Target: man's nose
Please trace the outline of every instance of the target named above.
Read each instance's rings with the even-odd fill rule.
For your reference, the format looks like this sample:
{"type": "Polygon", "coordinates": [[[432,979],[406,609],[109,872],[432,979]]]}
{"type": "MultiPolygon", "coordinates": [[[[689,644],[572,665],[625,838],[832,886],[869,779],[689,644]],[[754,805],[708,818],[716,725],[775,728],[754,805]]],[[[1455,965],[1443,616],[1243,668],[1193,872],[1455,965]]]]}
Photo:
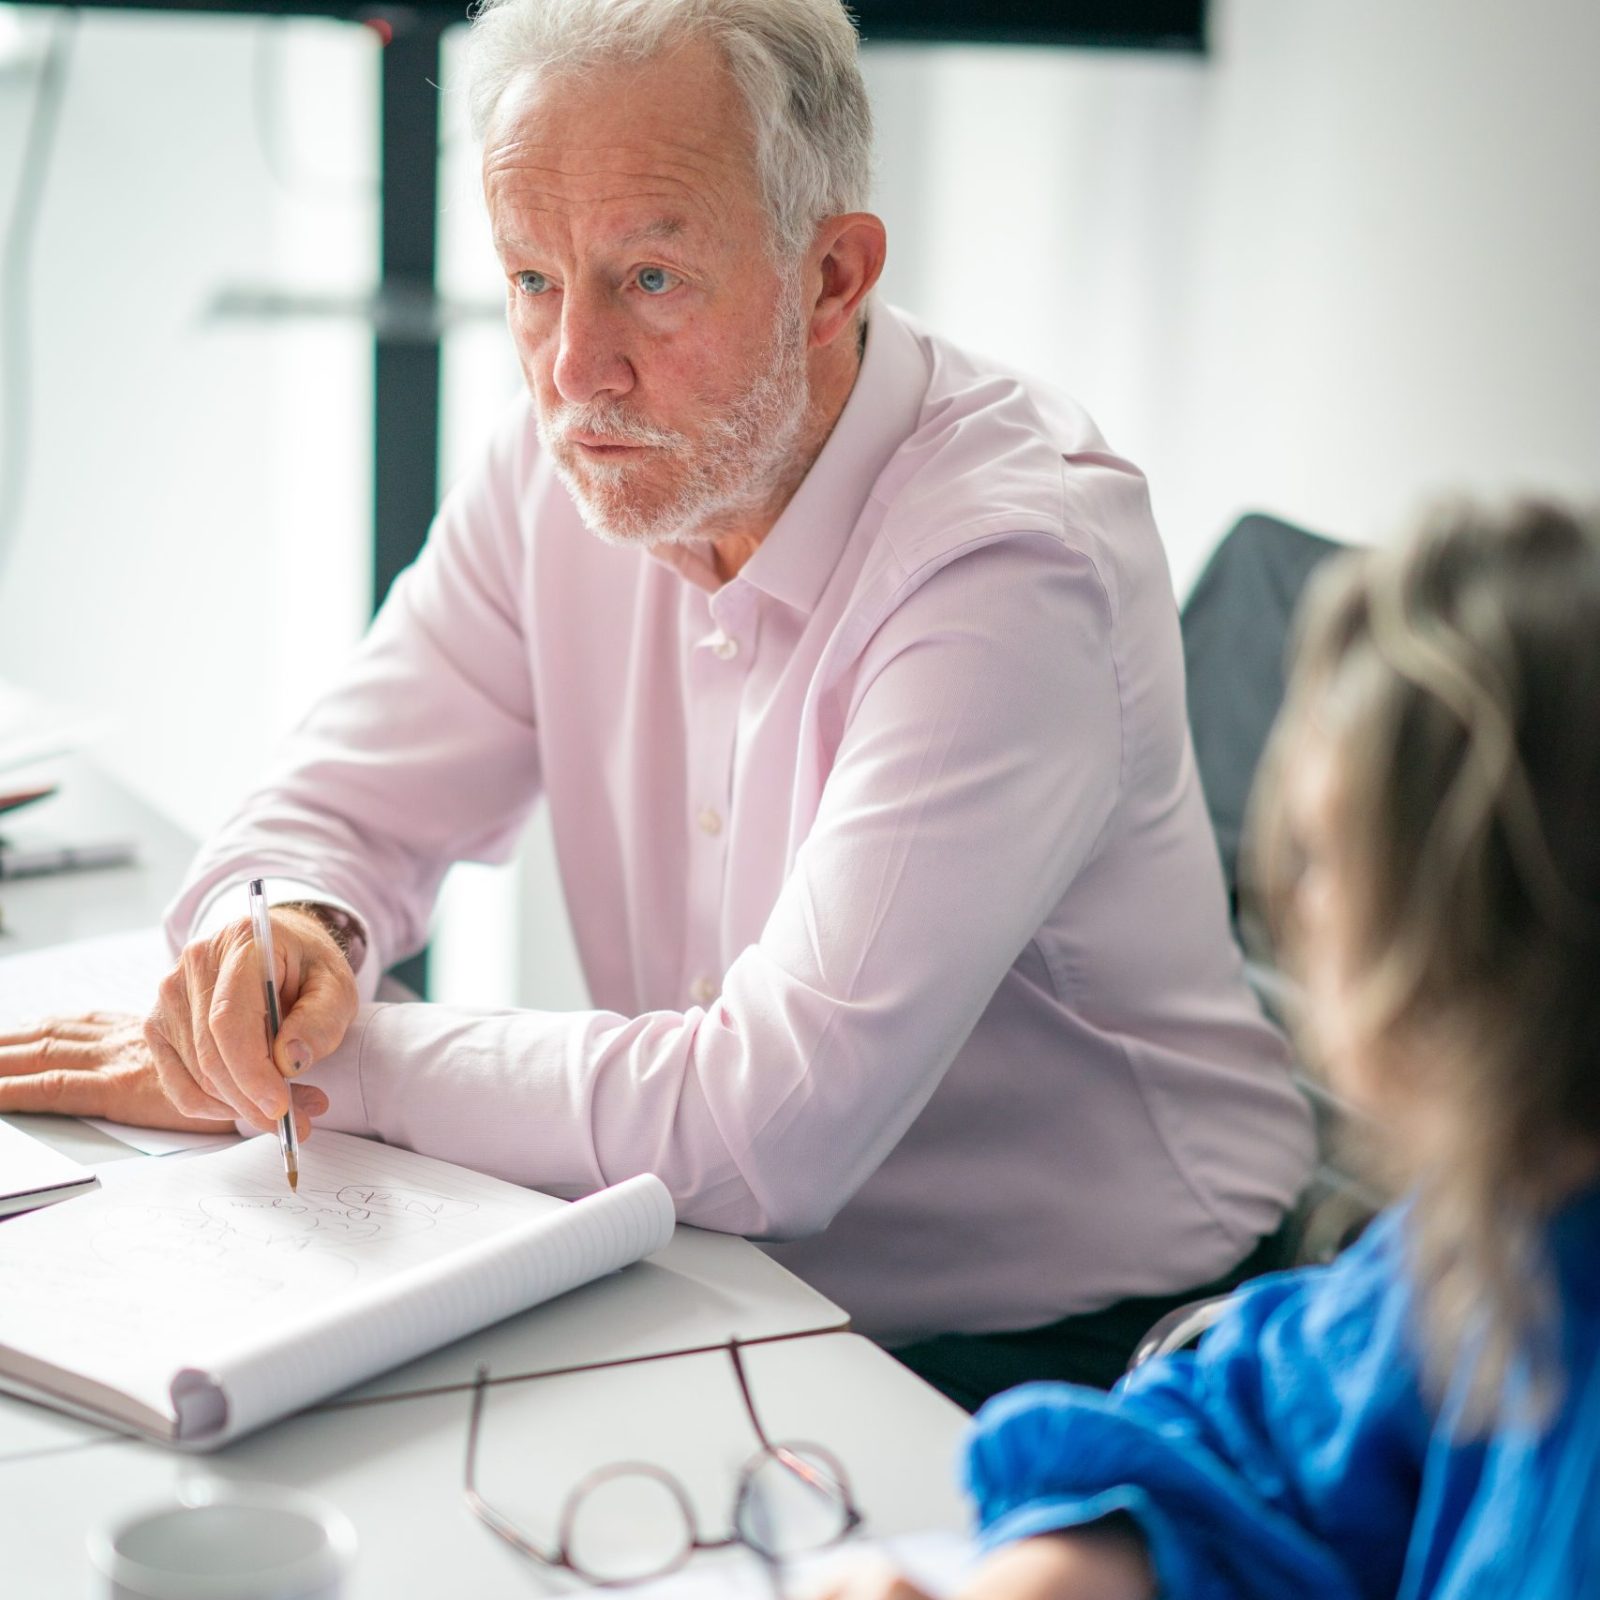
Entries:
{"type": "Polygon", "coordinates": [[[569,289],[563,301],[558,354],[553,373],[554,384],[566,403],[582,404],[602,396],[622,396],[634,386],[634,373],[626,352],[622,318],[602,294],[582,289],[569,289]]]}

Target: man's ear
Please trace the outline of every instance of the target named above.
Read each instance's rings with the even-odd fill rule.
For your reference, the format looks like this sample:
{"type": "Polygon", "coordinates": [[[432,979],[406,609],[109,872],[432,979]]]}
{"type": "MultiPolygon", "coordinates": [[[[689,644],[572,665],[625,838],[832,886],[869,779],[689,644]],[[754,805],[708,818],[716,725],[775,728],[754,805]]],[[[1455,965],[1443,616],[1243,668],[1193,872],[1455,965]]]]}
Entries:
{"type": "Polygon", "coordinates": [[[859,212],[830,217],[821,224],[812,250],[820,280],[810,319],[810,343],[813,348],[827,347],[853,324],[855,315],[881,274],[886,256],[887,241],[884,223],[874,214],[859,212]]]}

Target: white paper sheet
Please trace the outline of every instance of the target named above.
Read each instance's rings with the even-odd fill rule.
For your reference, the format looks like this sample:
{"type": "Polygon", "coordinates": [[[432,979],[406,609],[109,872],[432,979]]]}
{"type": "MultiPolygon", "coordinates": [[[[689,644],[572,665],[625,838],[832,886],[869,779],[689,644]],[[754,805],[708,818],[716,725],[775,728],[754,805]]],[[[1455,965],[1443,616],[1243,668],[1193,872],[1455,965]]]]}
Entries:
{"type": "Polygon", "coordinates": [[[51,1015],[71,1015],[91,1011],[128,1011],[142,1016],[151,1009],[158,984],[171,965],[163,932],[155,927],[96,937],[0,958],[0,1027],[17,1026],[51,1015]]]}
{"type": "Polygon", "coordinates": [[[236,1135],[136,1127],[98,1118],[82,1118],[83,1122],[141,1153],[157,1156],[162,1156],[180,1152],[219,1147],[238,1142],[236,1135]]]}

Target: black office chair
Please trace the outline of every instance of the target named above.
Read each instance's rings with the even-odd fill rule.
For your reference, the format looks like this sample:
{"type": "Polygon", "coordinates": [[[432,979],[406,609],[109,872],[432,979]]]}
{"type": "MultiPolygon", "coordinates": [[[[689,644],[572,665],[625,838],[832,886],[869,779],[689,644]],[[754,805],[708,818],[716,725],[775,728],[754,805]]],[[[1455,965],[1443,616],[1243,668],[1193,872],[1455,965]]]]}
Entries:
{"type": "Polygon", "coordinates": [[[1182,609],[1181,624],[1187,682],[1187,707],[1200,776],[1222,860],[1232,907],[1237,914],[1240,842],[1250,788],[1285,691],[1285,668],[1293,616],[1308,579],[1323,562],[1343,548],[1338,543],[1267,515],[1253,512],[1242,516],[1217,547],[1182,609]]]}
{"type": "MultiPolygon", "coordinates": [[[[1285,690],[1288,649],[1296,606],[1312,573],[1342,545],[1270,516],[1251,512],[1237,521],[1207,564],[1182,611],[1189,717],[1201,780],[1220,851],[1236,929],[1239,923],[1240,842],[1251,786],[1285,690]]],[[[1357,1238],[1384,1201],[1375,1189],[1339,1164],[1339,1151],[1358,1115],[1296,1066],[1296,1083],[1311,1104],[1317,1135],[1318,1165],[1289,1218],[1286,1256],[1296,1266],[1327,1262],[1357,1238]]],[[[1155,1356],[1191,1345],[1216,1321],[1231,1296],[1222,1295],[1184,1305],[1160,1320],[1135,1350],[1128,1371],[1155,1356]]],[[[1282,1025],[1293,999],[1290,981],[1259,956],[1245,968],[1265,1011],[1282,1025]]]]}

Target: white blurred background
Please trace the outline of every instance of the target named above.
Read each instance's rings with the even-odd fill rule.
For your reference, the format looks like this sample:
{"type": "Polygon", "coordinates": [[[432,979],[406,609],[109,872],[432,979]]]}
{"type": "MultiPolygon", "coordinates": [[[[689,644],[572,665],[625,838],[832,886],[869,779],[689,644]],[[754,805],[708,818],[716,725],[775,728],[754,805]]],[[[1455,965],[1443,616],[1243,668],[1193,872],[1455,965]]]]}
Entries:
{"type": "MultiPolygon", "coordinates": [[[[1146,468],[1180,596],[1239,511],[1264,508],[1344,540],[1382,540],[1438,491],[1543,489],[1600,497],[1600,5],[1586,0],[1214,0],[1208,57],[966,46],[869,46],[864,59],[879,122],[879,205],[891,232],[884,293],[947,333],[1061,383],[1089,407],[1114,445],[1146,468]]],[[[211,315],[216,295],[237,285],[359,295],[375,278],[376,34],[336,23],[87,12],[79,25],[34,249],[27,494],[11,548],[0,550],[0,679],[103,716],[99,760],[196,834],[213,827],[259,770],[264,744],[294,721],[360,634],[370,602],[370,332],[355,318],[261,323],[211,315]]],[[[584,1005],[542,818],[515,863],[453,872],[435,928],[433,995],[467,1004],[584,1005]]],[[[488,304],[501,297],[467,140],[447,69],[439,276],[447,293],[488,304]]],[[[460,472],[517,381],[503,329],[487,319],[452,335],[446,349],[444,481],[460,472]]],[[[8,214],[51,12],[0,4],[0,218],[8,214]]]]}

